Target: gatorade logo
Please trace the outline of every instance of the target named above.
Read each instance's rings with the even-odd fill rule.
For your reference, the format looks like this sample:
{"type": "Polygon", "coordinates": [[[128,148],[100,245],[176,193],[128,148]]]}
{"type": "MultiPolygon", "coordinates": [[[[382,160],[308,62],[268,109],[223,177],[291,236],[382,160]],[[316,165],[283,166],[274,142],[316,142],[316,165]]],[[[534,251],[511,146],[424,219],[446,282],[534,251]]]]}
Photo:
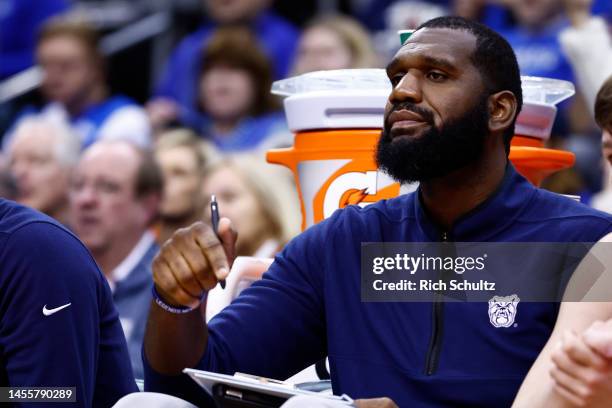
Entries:
{"type": "Polygon", "coordinates": [[[359,205],[363,207],[373,202],[363,202],[368,195],[375,195],[377,192],[377,171],[368,171],[364,172],[353,172],[345,173],[334,179],[329,185],[326,192],[323,205],[323,214],[324,218],[328,217],[336,210],[351,205],[359,205]]]}
{"type": "Polygon", "coordinates": [[[380,200],[399,196],[400,185],[384,173],[377,171],[376,167],[368,169],[365,163],[356,160],[347,164],[331,174],[319,189],[313,200],[314,214],[314,221],[318,222],[331,216],[337,209],[341,209],[351,205],[356,205],[364,207],[380,200]]]}
{"type": "Polygon", "coordinates": [[[285,165],[293,171],[297,183],[302,213],[302,228],[304,229],[319,222],[332,215],[336,210],[352,205],[366,206],[380,200],[396,197],[400,194],[400,185],[384,173],[377,170],[374,154],[381,129],[351,129],[345,130],[311,131],[297,134],[293,148],[268,151],[267,156],[269,162],[285,165]]]}
{"type": "Polygon", "coordinates": [[[367,196],[367,189],[363,189],[359,190],[352,189],[343,194],[340,200],[340,204],[339,208],[343,208],[350,205],[356,205],[362,202],[367,196]]]}

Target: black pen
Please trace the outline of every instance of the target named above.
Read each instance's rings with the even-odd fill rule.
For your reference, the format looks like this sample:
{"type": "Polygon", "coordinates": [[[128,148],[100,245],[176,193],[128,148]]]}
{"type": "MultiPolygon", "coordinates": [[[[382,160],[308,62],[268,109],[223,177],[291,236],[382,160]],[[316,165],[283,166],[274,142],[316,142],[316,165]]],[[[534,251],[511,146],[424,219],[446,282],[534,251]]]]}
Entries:
{"type": "MultiPolygon", "coordinates": [[[[213,230],[219,239],[221,240],[218,230],[219,219],[219,215],[218,204],[216,200],[216,196],[213,194],[211,197],[211,201],[210,205],[211,209],[211,221],[213,230]]],[[[222,289],[225,289],[226,284],[225,279],[219,281],[222,289]]]]}

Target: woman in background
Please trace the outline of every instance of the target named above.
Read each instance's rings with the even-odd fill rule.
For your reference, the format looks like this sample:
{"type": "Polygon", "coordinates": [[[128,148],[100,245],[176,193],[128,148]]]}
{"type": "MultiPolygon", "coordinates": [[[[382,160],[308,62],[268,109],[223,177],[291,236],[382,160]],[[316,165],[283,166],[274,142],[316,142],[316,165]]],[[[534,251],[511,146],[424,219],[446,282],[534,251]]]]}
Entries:
{"type": "Polygon", "coordinates": [[[199,79],[199,105],[205,117],[202,133],[222,151],[264,151],[270,148],[292,145],[292,136],[289,132],[277,98],[270,93],[272,81],[272,70],[270,62],[258,45],[256,38],[245,28],[218,29],[205,49],[202,58],[202,67],[199,79]]]}
{"type": "Polygon", "coordinates": [[[358,21],[346,16],[337,15],[333,16],[324,16],[316,18],[307,24],[301,36],[293,70],[294,75],[321,70],[359,68],[370,68],[377,67],[376,56],[369,35],[363,26],[358,21]]]}
{"type": "Polygon", "coordinates": [[[157,241],[161,246],[178,229],[188,226],[197,221],[201,220],[205,202],[202,192],[202,184],[204,169],[218,158],[218,153],[210,144],[203,141],[195,133],[188,129],[174,129],[161,134],[155,144],[155,157],[161,168],[164,180],[163,196],[160,207],[157,235],[157,241]]]}
{"type": "MultiPolygon", "coordinates": [[[[247,154],[235,154],[225,158],[208,168],[204,178],[203,191],[207,201],[214,193],[218,203],[220,216],[229,218],[238,234],[236,250],[238,256],[270,257],[274,255],[294,236],[300,232],[301,215],[297,192],[290,173],[280,166],[268,164],[258,156],[247,154]]],[[[206,220],[210,220],[210,212],[207,205],[204,216],[206,220]]]]}
{"type": "MultiPolygon", "coordinates": [[[[297,191],[290,172],[281,167],[268,164],[256,155],[239,154],[225,158],[208,169],[204,178],[203,189],[205,197],[209,198],[214,194],[217,200],[220,216],[229,218],[238,234],[236,245],[237,258],[227,279],[227,285],[224,290],[218,286],[209,292],[208,297],[206,315],[208,320],[226,306],[245,288],[260,277],[272,261],[260,259],[274,257],[288,241],[300,232],[301,217],[297,191]],[[253,266],[253,261],[239,257],[256,257],[261,267],[253,266]]],[[[206,209],[204,216],[206,221],[210,222],[210,210],[206,209]]]]}

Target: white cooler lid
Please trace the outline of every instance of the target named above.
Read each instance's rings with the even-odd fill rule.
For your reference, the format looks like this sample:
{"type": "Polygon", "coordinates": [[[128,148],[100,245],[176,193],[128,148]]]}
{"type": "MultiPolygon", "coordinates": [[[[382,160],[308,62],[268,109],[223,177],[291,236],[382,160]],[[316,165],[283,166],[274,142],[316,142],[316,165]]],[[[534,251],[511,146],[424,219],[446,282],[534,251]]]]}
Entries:
{"type": "Polygon", "coordinates": [[[274,82],[272,88],[272,93],[288,97],[284,101],[285,112],[289,127],[294,132],[303,130],[322,129],[355,128],[382,128],[384,109],[388,97],[392,87],[383,69],[347,69],[339,70],[317,71],[274,82]]]}
{"type": "Polygon", "coordinates": [[[549,138],[557,111],[556,104],[574,95],[575,91],[574,85],[568,81],[547,78],[526,76],[522,76],[521,79],[523,95],[523,107],[517,119],[515,133],[518,134],[540,138],[545,140],[549,138]]]}
{"type": "MultiPolygon", "coordinates": [[[[364,128],[382,128],[384,109],[388,96],[392,89],[384,69],[347,69],[341,70],[317,71],[274,82],[272,88],[272,93],[285,96],[284,105],[289,128],[294,132],[298,131],[319,129],[364,128]]],[[[556,113],[556,104],[572,96],[575,92],[573,84],[567,81],[545,78],[522,76],[523,108],[517,119],[516,133],[545,139],[549,137],[556,113]]]]}
{"type": "Polygon", "coordinates": [[[348,91],[316,91],[295,95],[285,99],[284,106],[289,128],[294,132],[303,130],[324,129],[371,128],[383,128],[384,108],[389,95],[388,91],[374,90],[365,91],[357,90],[348,91]]]}

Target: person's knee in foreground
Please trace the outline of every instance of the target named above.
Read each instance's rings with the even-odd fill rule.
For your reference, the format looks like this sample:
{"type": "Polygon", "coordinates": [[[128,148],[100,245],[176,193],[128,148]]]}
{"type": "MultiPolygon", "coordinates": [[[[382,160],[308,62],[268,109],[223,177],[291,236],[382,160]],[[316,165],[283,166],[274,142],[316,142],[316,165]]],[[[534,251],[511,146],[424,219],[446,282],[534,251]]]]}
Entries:
{"type": "MultiPolygon", "coordinates": [[[[207,292],[226,276],[235,253],[236,236],[228,219],[220,221],[218,236],[209,227],[201,223],[177,232],[163,247],[153,266],[157,297],[151,308],[145,339],[145,388],[207,403],[203,391],[180,371],[186,367],[231,374],[242,372],[283,379],[328,355],[334,393],[349,395],[367,405],[369,399],[386,396],[401,406],[510,406],[528,370],[552,333],[559,305],[523,302],[511,319],[517,324],[500,327],[490,322],[486,303],[374,303],[361,301],[361,242],[433,242],[444,240],[471,242],[594,242],[612,230],[612,218],[557,195],[535,188],[514,170],[508,159],[515,121],[522,104],[520,76],[515,56],[507,41],[486,27],[460,18],[445,17],[426,22],[407,40],[386,69],[392,86],[384,117],[384,127],[376,151],[378,166],[400,182],[420,181],[418,191],[362,208],[351,205],[305,231],[287,245],[264,276],[207,324],[203,323],[200,306],[207,292]],[[170,313],[173,308],[192,312],[170,313]]],[[[589,324],[592,314],[563,323],[561,327],[589,324]]]]}

